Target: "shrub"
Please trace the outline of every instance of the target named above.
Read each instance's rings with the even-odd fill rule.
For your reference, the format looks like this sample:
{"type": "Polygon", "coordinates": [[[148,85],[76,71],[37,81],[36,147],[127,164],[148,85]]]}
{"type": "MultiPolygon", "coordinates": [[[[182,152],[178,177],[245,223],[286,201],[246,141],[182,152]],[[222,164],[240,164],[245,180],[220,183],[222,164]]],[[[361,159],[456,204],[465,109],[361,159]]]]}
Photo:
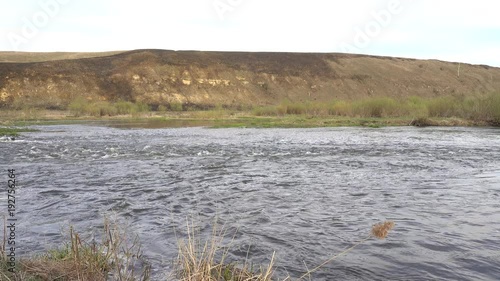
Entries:
{"type": "Polygon", "coordinates": [[[136,106],[137,112],[146,113],[150,111],[150,109],[149,105],[141,102],[138,102],[137,104],[136,102],[136,106]]]}
{"type": "Polygon", "coordinates": [[[458,108],[460,103],[456,98],[450,97],[440,97],[433,99],[429,100],[427,106],[429,112],[429,116],[434,117],[457,117],[458,108]]]}
{"type": "Polygon", "coordinates": [[[287,114],[287,105],[283,104],[276,106],[276,113],[277,111],[278,115],[283,116],[286,114],[287,114]]]}
{"type": "Polygon", "coordinates": [[[170,110],[173,111],[183,111],[183,104],[180,102],[173,102],[168,106],[170,106],[170,110]]]}
{"type": "Polygon", "coordinates": [[[117,115],[118,111],[114,105],[106,101],[105,101],[94,103],[91,110],[93,116],[112,116],[117,115]]]}
{"type": "Polygon", "coordinates": [[[283,106],[285,109],[286,107],[286,114],[294,115],[298,115],[305,114],[306,112],[306,107],[302,104],[298,104],[287,103],[280,105],[283,106]]]}
{"type": "Polygon", "coordinates": [[[68,106],[68,108],[73,115],[79,117],[77,116],[81,116],[87,114],[87,108],[89,105],[89,103],[85,98],[81,97],[77,97],[76,99],[71,102],[68,106]]]}
{"type": "Polygon", "coordinates": [[[489,99],[491,111],[491,113],[493,120],[500,123],[500,93],[496,93],[498,94],[493,94],[489,99]]]}
{"type": "Polygon", "coordinates": [[[349,103],[345,101],[339,101],[334,103],[329,107],[328,112],[330,115],[343,116],[351,116],[352,114],[352,104],[349,103]]]}
{"type": "Polygon", "coordinates": [[[161,112],[165,112],[167,111],[167,107],[164,105],[159,105],[157,109],[157,111],[161,112]]]}
{"type": "Polygon", "coordinates": [[[137,112],[137,107],[134,103],[127,101],[120,101],[114,104],[115,109],[116,107],[117,114],[121,115],[132,114],[136,112],[137,112]]]}
{"type": "Polygon", "coordinates": [[[427,117],[429,116],[429,112],[427,106],[426,101],[419,97],[413,96],[412,96],[408,98],[406,102],[401,104],[401,110],[404,115],[413,116],[411,117],[418,118],[422,118],[427,117]]]}
{"type": "Polygon", "coordinates": [[[380,117],[399,116],[399,109],[398,105],[396,101],[390,98],[384,97],[379,98],[373,98],[362,100],[353,104],[353,108],[354,114],[363,117],[380,117]]]}
{"type": "Polygon", "coordinates": [[[481,106],[482,101],[480,99],[476,98],[468,98],[461,101],[455,111],[456,116],[459,117],[472,120],[479,120],[485,117],[481,116],[484,115],[482,111],[481,106]]]}
{"type": "Polygon", "coordinates": [[[325,103],[311,102],[307,102],[305,105],[306,113],[307,115],[312,116],[321,116],[328,115],[329,112],[328,105],[324,104],[325,103]]]}
{"type": "Polygon", "coordinates": [[[481,103],[481,111],[483,114],[483,118],[486,121],[494,123],[496,125],[500,125],[500,93],[494,93],[496,94],[492,94],[483,101],[481,103]]]}
{"type": "Polygon", "coordinates": [[[253,114],[257,116],[279,116],[284,114],[282,111],[281,113],[278,106],[266,106],[264,107],[260,107],[256,108],[253,110],[253,114]]]}

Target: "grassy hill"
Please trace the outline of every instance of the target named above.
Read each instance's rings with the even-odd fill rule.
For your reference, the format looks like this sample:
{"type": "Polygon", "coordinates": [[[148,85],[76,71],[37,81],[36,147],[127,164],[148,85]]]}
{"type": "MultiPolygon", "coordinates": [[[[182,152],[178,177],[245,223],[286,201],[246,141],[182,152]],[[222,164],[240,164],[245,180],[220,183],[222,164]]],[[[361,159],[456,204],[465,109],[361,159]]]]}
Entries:
{"type": "Polygon", "coordinates": [[[483,65],[461,64],[441,61],[343,54],[215,52],[151,50],[135,50],[137,51],[102,53],[0,53],[0,108],[25,108],[66,109],[70,103],[78,99],[94,102],[103,101],[128,101],[150,105],[154,109],[160,106],[170,107],[177,104],[200,108],[208,108],[217,106],[234,107],[275,105],[285,102],[297,103],[312,102],[324,103],[339,100],[351,101],[369,97],[386,97],[398,99],[414,96],[432,98],[444,96],[463,97],[479,97],[500,91],[500,69],[483,65]]]}

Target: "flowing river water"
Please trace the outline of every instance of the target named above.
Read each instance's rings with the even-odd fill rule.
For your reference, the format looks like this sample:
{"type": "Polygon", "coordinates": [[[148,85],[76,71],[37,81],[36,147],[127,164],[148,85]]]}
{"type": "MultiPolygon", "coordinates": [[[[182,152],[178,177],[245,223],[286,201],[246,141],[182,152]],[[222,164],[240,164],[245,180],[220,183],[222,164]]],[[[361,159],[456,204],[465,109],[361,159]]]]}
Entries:
{"type": "MultiPolygon", "coordinates": [[[[277,277],[297,276],[367,236],[373,223],[391,219],[397,225],[385,240],[370,240],[311,275],[311,280],[500,280],[500,130],[492,128],[428,128],[396,127],[375,129],[367,128],[269,129],[211,129],[200,127],[187,128],[129,129],[92,125],[56,125],[51,126],[34,126],[39,132],[24,133],[14,141],[4,138],[0,142],[2,167],[7,180],[7,169],[16,169],[19,189],[17,194],[18,242],[19,255],[38,253],[67,241],[63,229],[72,225],[84,235],[101,230],[104,215],[112,214],[125,222],[140,238],[145,256],[153,265],[153,280],[163,280],[177,254],[177,239],[186,236],[186,219],[193,217],[200,226],[201,236],[210,234],[214,218],[224,225],[233,241],[229,256],[231,260],[245,260],[257,264],[267,264],[275,251],[277,277]]],[[[0,200],[6,201],[6,194],[0,194],[0,200]]]]}

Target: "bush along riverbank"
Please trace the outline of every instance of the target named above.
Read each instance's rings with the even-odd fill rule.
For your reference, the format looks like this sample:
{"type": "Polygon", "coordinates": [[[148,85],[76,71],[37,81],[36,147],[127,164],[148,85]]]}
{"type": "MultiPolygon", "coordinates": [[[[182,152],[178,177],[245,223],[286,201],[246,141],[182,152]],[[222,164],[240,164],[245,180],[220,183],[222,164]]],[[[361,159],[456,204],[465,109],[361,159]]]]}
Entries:
{"type": "MultiPolygon", "coordinates": [[[[69,281],[98,281],[102,280],[141,281],[151,280],[151,267],[141,249],[138,237],[128,232],[118,221],[105,218],[103,232],[100,241],[93,239],[86,242],[74,228],[70,227],[68,235],[68,242],[54,249],[50,249],[46,253],[28,257],[22,257],[12,264],[8,255],[9,247],[6,243],[5,230],[2,248],[0,250],[0,280],[7,281],[44,281],[48,280],[69,281]]],[[[178,240],[178,257],[174,263],[174,270],[163,274],[165,280],[194,281],[264,281],[279,280],[274,277],[274,272],[276,261],[274,253],[267,264],[257,269],[246,261],[228,263],[226,259],[231,248],[232,240],[226,243],[226,230],[214,222],[211,236],[204,240],[193,222],[187,222],[187,238],[178,240]]],[[[347,254],[360,245],[373,238],[385,239],[394,226],[394,222],[386,221],[373,225],[367,236],[347,249],[321,262],[314,268],[305,270],[304,274],[297,278],[286,277],[281,280],[313,280],[315,272],[340,257],[347,254]]]]}
{"type": "MultiPolygon", "coordinates": [[[[424,120],[430,120],[433,118],[452,118],[479,123],[486,123],[497,126],[500,122],[500,93],[481,98],[477,97],[452,97],[452,96],[427,99],[416,97],[411,97],[399,100],[387,97],[369,98],[353,101],[333,101],[330,103],[316,103],[312,102],[299,104],[295,103],[283,103],[276,106],[260,107],[253,110],[254,116],[284,116],[288,115],[323,116],[332,116],[358,118],[383,118],[387,119],[408,118],[412,120],[420,120],[419,124],[425,124],[424,120]]],[[[438,121],[434,124],[439,125],[438,121]]]]}

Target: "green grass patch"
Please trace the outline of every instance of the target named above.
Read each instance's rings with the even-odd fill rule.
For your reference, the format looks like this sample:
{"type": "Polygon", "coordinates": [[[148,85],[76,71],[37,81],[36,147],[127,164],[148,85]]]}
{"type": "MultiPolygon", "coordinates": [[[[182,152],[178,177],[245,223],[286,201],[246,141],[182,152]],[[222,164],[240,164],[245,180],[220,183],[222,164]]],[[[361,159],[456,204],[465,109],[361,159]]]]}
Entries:
{"type": "Polygon", "coordinates": [[[3,136],[18,137],[20,132],[33,132],[37,131],[37,130],[25,128],[12,128],[0,127],[0,136],[3,136]]]}
{"type": "Polygon", "coordinates": [[[74,117],[86,116],[99,117],[111,116],[124,115],[128,115],[137,116],[137,115],[150,112],[150,106],[146,104],[142,103],[135,103],[128,101],[119,101],[114,103],[107,101],[89,101],[82,97],[78,97],[69,104],[68,109],[74,117]]]}
{"type": "Polygon", "coordinates": [[[112,221],[106,218],[104,222],[104,230],[100,241],[86,240],[70,226],[68,242],[58,247],[49,250],[45,253],[32,256],[17,258],[15,273],[9,271],[6,253],[6,239],[0,249],[0,280],[8,281],[43,280],[71,281],[75,280],[84,281],[98,281],[115,280],[132,281],[149,280],[150,267],[143,257],[137,236],[131,236],[125,227],[120,224],[116,220],[112,221]]]}
{"type": "Polygon", "coordinates": [[[327,116],[313,117],[301,115],[289,115],[281,117],[245,117],[230,119],[225,119],[215,120],[211,128],[305,128],[328,127],[347,127],[358,126],[375,128],[389,126],[407,126],[411,122],[412,118],[371,118],[349,117],[327,116]]]}

